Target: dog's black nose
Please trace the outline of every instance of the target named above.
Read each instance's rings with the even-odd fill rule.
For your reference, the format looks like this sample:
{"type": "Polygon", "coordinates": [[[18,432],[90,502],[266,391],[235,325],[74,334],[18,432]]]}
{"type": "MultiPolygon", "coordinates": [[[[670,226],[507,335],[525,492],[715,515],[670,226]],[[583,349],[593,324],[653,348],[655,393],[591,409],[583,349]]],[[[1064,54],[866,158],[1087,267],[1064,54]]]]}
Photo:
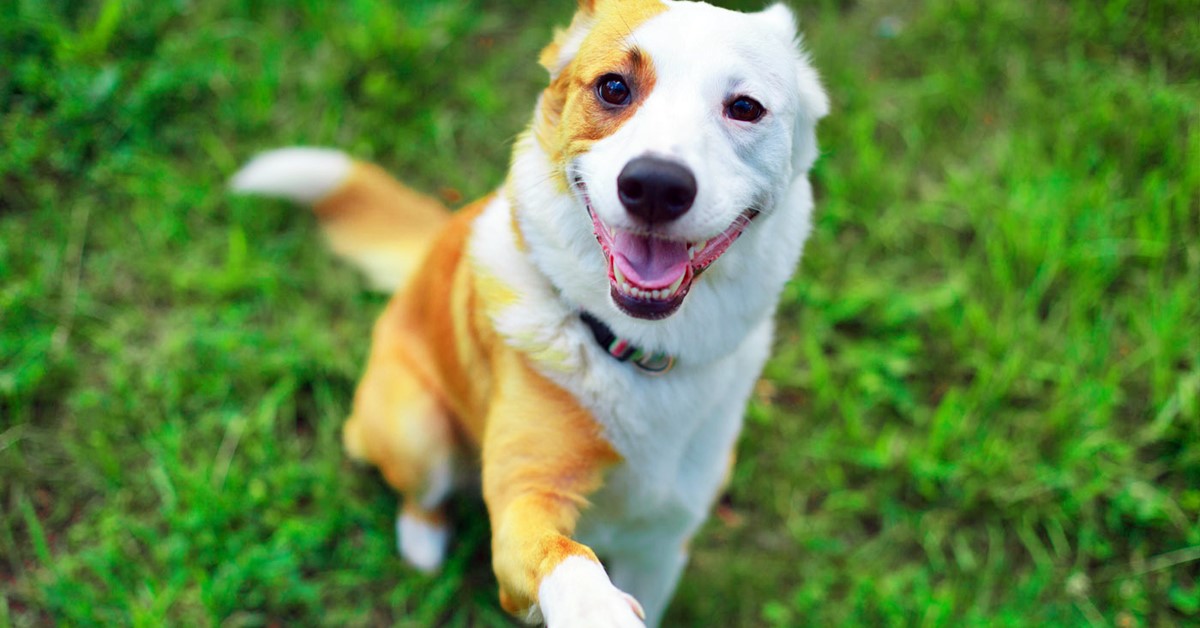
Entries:
{"type": "Polygon", "coordinates": [[[619,174],[617,184],[620,201],[630,213],[648,223],[661,223],[677,219],[690,209],[697,193],[697,183],[690,169],[676,162],[656,157],[640,157],[630,161],[619,174]]]}

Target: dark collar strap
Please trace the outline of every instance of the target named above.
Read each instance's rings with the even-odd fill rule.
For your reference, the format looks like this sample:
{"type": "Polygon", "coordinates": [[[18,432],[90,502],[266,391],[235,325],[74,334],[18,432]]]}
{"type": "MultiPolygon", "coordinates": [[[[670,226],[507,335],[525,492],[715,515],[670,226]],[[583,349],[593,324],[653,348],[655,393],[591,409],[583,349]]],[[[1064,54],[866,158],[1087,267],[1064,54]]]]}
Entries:
{"type": "Polygon", "coordinates": [[[623,362],[630,362],[639,369],[650,374],[663,374],[670,370],[674,365],[675,360],[673,356],[663,353],[646,354],[641,348],[635,346],[627,340],[618,338],[607,325],[588,312],[584,311],[579,313],[581,320],[590,328],[597,343],[610,355],[617,360],[623,362]]]}

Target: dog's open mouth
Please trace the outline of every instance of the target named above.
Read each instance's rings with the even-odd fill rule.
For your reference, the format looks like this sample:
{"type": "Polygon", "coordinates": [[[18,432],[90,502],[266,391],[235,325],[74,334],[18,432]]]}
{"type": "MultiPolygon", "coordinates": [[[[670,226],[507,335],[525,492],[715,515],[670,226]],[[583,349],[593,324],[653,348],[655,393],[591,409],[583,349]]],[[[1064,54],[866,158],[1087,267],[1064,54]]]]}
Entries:
{"type": "Polygon", "coordinates": [[[594,233],[604,252],[608,266],[612,298],[619,308],[633,317],[652,320],[666,318],[678,309],[690,290],[693,282],[703,271],[725,253],[759,212],[751,208],[740,214],[726,230],[711,239],[695,242],[667,239],[652,234],[608,227],[597,215],[593,208],[584,182],[578,178],[575,182],[582,195],[593,223],[594,233]]]}

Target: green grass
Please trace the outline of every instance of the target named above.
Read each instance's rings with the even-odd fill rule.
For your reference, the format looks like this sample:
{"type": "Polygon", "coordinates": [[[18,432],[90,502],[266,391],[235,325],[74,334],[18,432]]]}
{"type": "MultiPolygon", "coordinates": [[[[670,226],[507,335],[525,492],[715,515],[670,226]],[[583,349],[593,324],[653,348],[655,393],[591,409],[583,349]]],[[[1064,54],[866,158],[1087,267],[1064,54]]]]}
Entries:
{"type": "MultiPolygon", "coordinates": [[[[778,348],[753,401],[725,514],[704,528],[667,623],[674,625],[1169,625],[1200,622],[1200,49],[1197,1],[951,1],[884,4],[823,0],[800,7],[804,29],[835,106],[821,126],[816,231],[780,309],[778,348]]],[[[488,564],[487,525],[477,501],[456,503],[459,538],[442,576],[422,578],[395,559],[392,534],[393,497],[375,475],[347,464],[336,438],[381,300],[321,249],[311,219],[285,204],[229,197],[223,182],[253,152],[287,144],[334,145],[383,164],[407,180],[451,199],[478,197],[502,181],[510,140],[522,127],[544,76],[533,59],[574,4],[567,0],[521,8],[483,0],[342,3],[228,0],[197,2],[13,0],[0,26],[0,624],[239,625],[502,625],[488,564]]]]}

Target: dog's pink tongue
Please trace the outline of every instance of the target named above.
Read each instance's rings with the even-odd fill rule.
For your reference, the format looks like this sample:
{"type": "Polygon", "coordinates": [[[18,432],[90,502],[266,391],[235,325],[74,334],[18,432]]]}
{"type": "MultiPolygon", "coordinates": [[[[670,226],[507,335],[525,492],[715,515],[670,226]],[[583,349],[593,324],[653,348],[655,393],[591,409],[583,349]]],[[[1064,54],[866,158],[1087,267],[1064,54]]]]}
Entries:
{"type": "Polygon", "coordinates": [[[689,264],[688,245],[683,242],[669,241],[617,230],[613,243],[613,254],[614,262],[628,281],[640,289],[656,290],[669,287],[686,272],[689,264]]]}

